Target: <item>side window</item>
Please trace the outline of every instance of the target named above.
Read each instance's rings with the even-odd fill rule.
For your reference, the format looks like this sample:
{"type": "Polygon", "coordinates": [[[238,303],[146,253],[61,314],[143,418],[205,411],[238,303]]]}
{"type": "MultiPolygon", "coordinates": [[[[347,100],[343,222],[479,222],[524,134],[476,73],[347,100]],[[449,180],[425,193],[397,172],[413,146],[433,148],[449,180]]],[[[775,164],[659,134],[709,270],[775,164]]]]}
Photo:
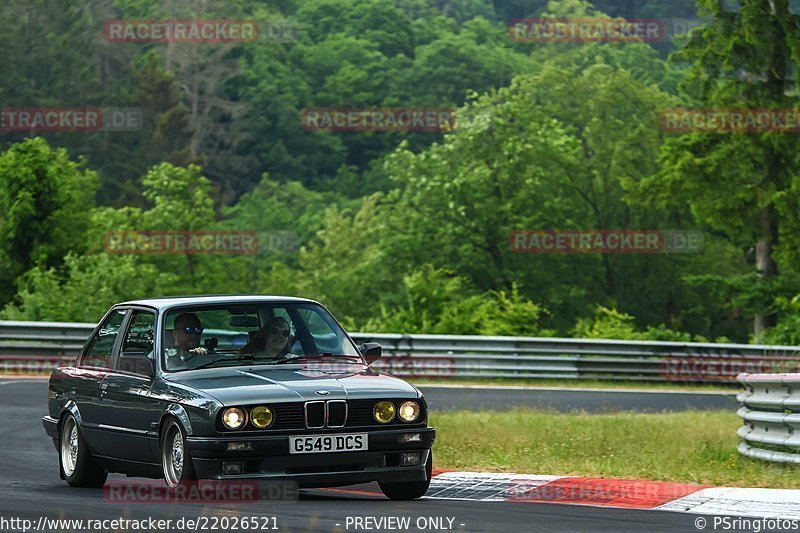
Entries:
{"type": "Polygon", "coordinates": [[[151,358],[153,357],[154,343],[155,319],[155,314],[151,312],[139,310],[134,310],[129,326],[124,338],[121,353],[135,353],[145,355],[151,358]]]}
{"type": "Polygon", "coordinates": [[[111,369],[111,355],[124,318],[127,310],[115,310],[106,320],[92,339],[87,352],[83,357],[79,366],[86,368],[92,368],[111,369]]]}

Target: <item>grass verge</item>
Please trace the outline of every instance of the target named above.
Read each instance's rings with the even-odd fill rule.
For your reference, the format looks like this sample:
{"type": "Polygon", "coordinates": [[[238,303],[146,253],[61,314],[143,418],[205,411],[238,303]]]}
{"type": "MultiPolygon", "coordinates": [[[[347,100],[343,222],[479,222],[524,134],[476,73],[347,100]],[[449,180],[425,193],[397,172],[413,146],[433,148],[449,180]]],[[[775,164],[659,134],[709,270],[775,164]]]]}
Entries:
{"type": "Polygon", "coordinates": [[[778,488],[800,488],[800,467],[759,461],[741,456],[736,449],[738,442],[736,431],[742,423],[735,413],[723,411],[695,411],[653,414],[622,413],[604,414],[573,413],[567,414],[525,409],[500,412],[485,411],[479,412],[462,411],[430,413],[431,424],[437,431],[434,453],[436,468],[465,471],[505,472],[670,481],[722,486],[778,488]]]}

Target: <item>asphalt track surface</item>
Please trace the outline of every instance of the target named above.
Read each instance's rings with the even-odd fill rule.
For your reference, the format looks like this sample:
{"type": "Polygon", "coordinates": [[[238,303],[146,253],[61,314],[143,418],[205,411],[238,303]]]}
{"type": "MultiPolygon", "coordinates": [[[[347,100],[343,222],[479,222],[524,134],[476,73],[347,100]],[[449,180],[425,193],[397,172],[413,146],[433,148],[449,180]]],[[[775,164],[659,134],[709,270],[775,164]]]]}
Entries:
{"type": "Polygon", "coordinates": [[[649,391],[640,392],[593,389],[587,390],[544,388],[540,389],[506,388],[501,387],[461,388],[431,385],[419,385],[431,410],[471,409],[500,411],[518,407],[549,409],[565,412],[576,410],[585,410],[590,412],[623,411],[650,412],[717,409],[736,411],[739,406],[734,393],[693,392],[685,393],[649,391]]]}
{"type": "MultiPolygon", "coordinates": [[[[180,518],[193,519],[200,517],[274,517],[279,531],[393,531],[388,529],[346,527],[348,518],[411,517],[410,528],[403,531],[445,531],[449,529],[417,528],[417,521],[429,517],[453,518],[452,531],[476,532],[581,531],[646,532],[699,531],[695,526],[696,515],[665,512],[628,510],[545,504],[424,499],[412,502],[391,502],[382,497],[374,484],[337,489],[302,490],[297,501],[266,501],[236,504],[230,503],[207,504],[195,503],[120,503],[105,501],[103,489],[77,489],[68,487],[58,476],[56,451],[43,429],[40,420],[45,411],[46,382],[0,379],[0,414],[2,437],[0,449],[0,531],[22,532],[19,522],[8,522],[11,518],[31,520],[35,527],[41,518],[97,520],[122,518],[131,520],[170,519],[174,525],[180,518]]],[[[109,481],[125,480],[123,476],[111,475],[109,481]]],[[[52,529],[44,531],[68,531],[68,528],[52,529]]],[[[707,517],[710,531],[712,517],[707,517]]]]}

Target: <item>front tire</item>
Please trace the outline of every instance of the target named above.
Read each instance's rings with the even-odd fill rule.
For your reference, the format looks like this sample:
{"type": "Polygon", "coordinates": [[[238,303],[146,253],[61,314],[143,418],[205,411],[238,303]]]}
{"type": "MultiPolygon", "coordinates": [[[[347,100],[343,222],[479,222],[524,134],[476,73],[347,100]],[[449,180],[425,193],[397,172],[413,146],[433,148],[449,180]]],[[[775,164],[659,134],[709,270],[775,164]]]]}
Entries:
{"type": "Polygon", "coordinates": [[[391,500],[406,501],[420,498],[425,495],[428,490],[432,477],[432,450],[430,450],[426,464],[426,481],[393,483],[379,482],[379,486],[384,495],[391,500]]]}
{"type": "Polygon", "coordinates": [[[102,487],[107,479],[107,473],[97,465],[92,457],[85,440],[82,435],[75,418],[72,414],[68,414],[62,421],[59,438],[59,466],[63,477],[70,486],[95,488],[102,487]]]}
{"type": "Polygon", "coordinates": [[[169,490],[174,492],[179,486],[188,484],[196,479],[192,461],[186,447],[186,437],[183,428],[176,420],[171,419],[165,424],[161,442],[161,459],[163,476],[169,490]]]}

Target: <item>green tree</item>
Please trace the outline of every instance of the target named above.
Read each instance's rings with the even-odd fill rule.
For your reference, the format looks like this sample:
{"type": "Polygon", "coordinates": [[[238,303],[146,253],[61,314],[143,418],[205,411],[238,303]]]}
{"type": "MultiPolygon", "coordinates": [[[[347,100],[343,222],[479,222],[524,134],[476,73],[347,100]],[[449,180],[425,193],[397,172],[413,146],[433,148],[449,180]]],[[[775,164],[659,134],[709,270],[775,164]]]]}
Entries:
{"type": "Polygon", "coordinates": [[[395,95],[408,94],[416,105],[433,106],[461,106],[470,92],[483,93],[492,89],[508,85],[514,75],[531,71],[534,65],[525,55],[515,51],[509,38],[507,29],[503,23],[492,23],[480,18],[465,22],[457,33],[448,32],[429,43],[416,47],[413,62],[398,80],[395,95]]]}
{"type": "MultiPolygon", "coordinates": [[[[663,204],[676,200],[688,203],[699,220],[727,233],[746,250],[751,250],[756,286],[750,291],[761,293],[744,311],[755,315],[754,328],[756,335],[777,323],[777,314],[773,304],[776,293],[780,252],[797,249],[797,237],[781,230],[796,219],[795,183],[800,172],[800,143],[796,135],[777,132],[730,133],[707,131],[696,131],[667,139],[661,154],[662,172],[643,183],[643,191],[653,201],[663,204]]],[[[701,30],[695,31],[682,50],[675,55],[676,59],[691,64],[682,85],[689,104],[704,108],[778,109],[796,107],[797,97],[793,77],[797,73],[800,36],[799,18],[789,12],[788,0],[742,0],[740,10],[731,13],[717,0],[697,0],[702,13],[713,16],[713,21],[701,30]]],[[[738,278],[732,278],[727,281],[734,287],[738,278]]]]}
{"type": "MultiPolygon", "coordinates": [[[[146,199],[153,204],[152,208],[142,213],[142,229],[186,231],[211,229],[215,221],[211,184],[201,173],[201,168],[195,165],[184,167],[176,167],[167,163],[161,163],[150,170],[145,176],[142,181],[145,188],[143,194],[146,199]]],[[[198,281],[207,277],[201,275],[202,267],[197,266],[208,262],[210,258],[187,253],[182,255],[153,256],[152,261],[163,270],[186,273],[180,277],[187,283],[180,290],[188,292],[203,292],[197,285],[198,281]]]]}
{"type": "Polygon", "coordinates": [[[585,228],[609,229],[658,227],[667,214],[626,204],[621,199],[630,183],[637,183],[657,171],[656,160],[661,141],[657,112],[670,98],[654,87],[639,82],[629,72],[601,63],[586,69],[554,62],[543,65],[535,75],[516,77],[509,88],[484,96],[460,111],[455,131],[443,142],[417,155],[401,147],[386,167],[400,187],[390,198],[396,207],[385,217],[390,228],[383,244],[395,265],[403,265],[408,271],[421,262],[449,268],[467,278],[479,291],[510,290],[517,281],[522,295],[533,297],[553,311],[561,329],[572,326],[561,319],[582,314],[589,302],[614,300],[638,305],[665,320],[667,292],[660,293],[661,308],[641,298],[641,286],[662,286],[666,275],[678,282],[678,276],[667,257],[641,257],[516,255],[508,251],[508,235],[512,229],[585,228]]]}
{"type": "Polygon", "coordinates": [[[501,291],[477,294],[463,278],[453,276],[451,272],[426,265],[404,277],[400,306],[380,305],[380,311],[365,322],[361,330],[371,332],[453,334],[531,336],[552,334],[542,328],[542,319],[547,313],[542,307],[520,296],[515,286],[510,292],[501,291]]]}
{"type": "Polygon", "coordinates": [[[134,88],[132,94],[126,97],[127,106],[140,111],[143,121],[141,129],[137,131],[108,132],[99,141],[104,150],[97,150],[92,162],[100,167],[104,175],[111,179],[105,179],[98,195],[99,202],[114,205],[142,205],[144,201],[140,179],[143,172],[162,161],[178,166],[184,166],[191,163],[200,164],[200,160],[192,160],[190,146],[192,135],[189,112],[183,101],[181,89],[173,74],[164,70],[160,56],[152,50],[132,65],[134,88]]]}
{"type": "Polygon", "coordinates": [[[252,191],[242,196],[236,204],[223,210],[223,218],[217,225],[218,229],[254,231],[265,241],[259,241],[260,248],[257,254],[221,259],[215,262],[216,266],[227,269],[226,285],[232,284],[244,292],[283,294],[302,294],[318,298],[304,286],[305,273],[300,269],[298,250],[300,246],[308,243],[323,226],[326,210],[343,202],[337,194],[312,191],[295,181],[280,183],[272,180],[265,174],[257,187],[252,191]],[[271,248],[270,235],[277,235],[282,245],[292,245],[282,249],[271,248]]]}
{"type": "Polygon", "coordinates": [[[383,0],[314,0],[304,2],[296,14],[296,19],[299,25],[313,31],[311,35],[312,41],[318,42],[336,34],[346,34],[352,36],[361,36],[364,40],[376,43],[379,52],[388,57],[399,55],[411,56],[413,52],[413,33],[410,20],[403,11],[391,3],[383,0]]]}
{"type": "Polygon", "coordinates": [[[85,161],[71,161],[65,149],[51,147],[43,138],[32,138],[12,146],[0,155],[0,303],[7,303],[15,292],[18,277],[31,268],[39,266],[46,268],[59,266],[69,250],[80,252],[86,248],[85,233],[89,225],[89,209],[93,204],[93,195],[99,183],[96,173],[85,168],[85,161]]]}
{"type": "Polygon", "coordinates": [[[5,307],[0,313],[0,317],[9,320],[97,322],[112,305],[121,301],[169,293],[177,278],[175,274],[165,272],[133,255],[114,255],[104,253],[78,256],[70,252],[65,258],[64,264],[57,268],[34,267],[22,277],[16,302],[5,307]]]}
{"type": "Polygon", "coordinates": [[[691,334],[673,331],[667,328],[662,324],[657,327],[648,326],[645,331],[638,331],[633,316],[598,305],[595,310],[594,317],[579,319],[571,333],[576,338],[618,339],[623,340],[646,340],[692,342],[706,342],[704,338],[700,337],[692,338],[691,334]]]}

